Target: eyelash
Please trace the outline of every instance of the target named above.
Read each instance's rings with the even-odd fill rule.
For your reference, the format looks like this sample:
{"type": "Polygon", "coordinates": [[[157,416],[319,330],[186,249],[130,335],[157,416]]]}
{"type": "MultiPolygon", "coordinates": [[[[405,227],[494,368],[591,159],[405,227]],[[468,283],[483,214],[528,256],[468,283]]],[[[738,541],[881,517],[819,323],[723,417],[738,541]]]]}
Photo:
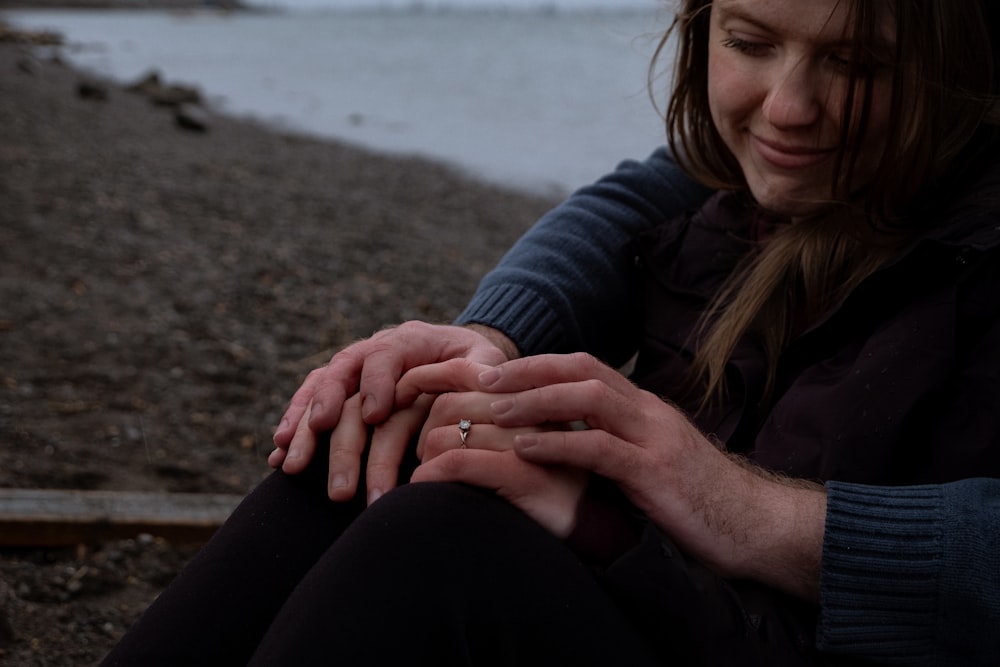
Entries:
{"type": "Polygon", "coordinates": [[[763,55],[770,48],[767,44],[748,41],[740,38],[730,36],[722,42],[723,46],[727,48],[733,49],[741,53],[752,56],[763,55]]]}

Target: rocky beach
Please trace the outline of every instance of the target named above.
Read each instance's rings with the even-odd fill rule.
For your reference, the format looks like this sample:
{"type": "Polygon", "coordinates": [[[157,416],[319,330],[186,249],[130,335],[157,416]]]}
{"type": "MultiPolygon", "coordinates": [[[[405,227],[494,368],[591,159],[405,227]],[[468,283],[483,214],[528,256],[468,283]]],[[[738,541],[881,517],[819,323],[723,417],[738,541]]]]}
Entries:
{"type": "MultiPolygon", "coordinates": [[[[553,202],[477,182],[446,166],[416,158],[372,154],[355,147],[278,132],[253,121],[217,115],[181,82],[146,81],[146,86],[120,87],[76,72],[60,60],[58,47],[37,47],[47,37],[0,30],[0,488],[246,494],[266,473],[272,428],[304,375],[342,346],[387,325],[409,319],[448,321],[458,313],[479,280],[514,240],[553,202]],[[163,92],[187,92],[185,98],[157,98],[163,92]]],[[[83,665],[96,663],[197,548],[144,534],[128,539],[55,548],[20,547],[0,549],[0,665],[83,665]]]]}

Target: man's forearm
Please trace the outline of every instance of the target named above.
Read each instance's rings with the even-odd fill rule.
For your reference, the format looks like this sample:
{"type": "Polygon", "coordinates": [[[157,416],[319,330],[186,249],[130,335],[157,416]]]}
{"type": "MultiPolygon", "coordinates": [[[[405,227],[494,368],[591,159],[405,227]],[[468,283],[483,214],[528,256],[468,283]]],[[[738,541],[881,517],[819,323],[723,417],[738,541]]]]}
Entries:
{"type": "Polygon", "coordinates": [[[521,356],[516,344],[505,334],[497,329],[481,324],[474,323],[465,325],[465,327],[480,334],[491,342],[510,360],[516,359],[521,356]]]}
{"type": "Polygon", "coordinates": [[[459,324],[480,323],[502,331],[513,341],[521,354],[586,351],[616,366],[631,356],[635,342],[637,306],[631,241],[642,232],[670,220],[702,202],[710,193],[687,177],[663,148],[642,162],[628,161],[597,183],[581,189],[540,219],[501,260],[500,264],[483,279],[474,298],[455,322],[459,324]]]}

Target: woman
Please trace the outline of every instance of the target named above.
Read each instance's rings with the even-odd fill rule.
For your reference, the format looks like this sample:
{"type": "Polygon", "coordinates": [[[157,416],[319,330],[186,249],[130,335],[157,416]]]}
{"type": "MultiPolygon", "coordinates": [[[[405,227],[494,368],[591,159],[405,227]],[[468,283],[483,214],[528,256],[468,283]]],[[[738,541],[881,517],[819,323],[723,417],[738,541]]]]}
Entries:
{"type": "MultiPolygon", "coordinates": [[[[987,384],[967,360],[943,359],[916,373],[898,363],[905,346],[896,330],[937,324],[943,302],[962,305],[963,340],[988,352],[995,317],[986,305],[995,283],[985,235],[996,223],[967,215],[971,199],[938,200],[973,173],[993,80],[980,61],[992,58],[979,4],[898,2],[891,16],[883,3],[690,1],[681,18],[681,75],[671,110],[672,138],[684,141],[692,171],[718,179],[710,184],[750,193],[760,208],[731,193],[716,198],[696,216],[665,226],[643,254],[649,271],[646,332],[636,376],[643,385],[678,398],[702,427],[766,467],[796,474],[873,481],[942,480],[975,473],[996,475],[995,428],[960,411],[961,403],[987,384]],[[878,424],[857,426],[839,446],[837,427],[859,414],[844,397],[863,397],[873,385],[877,403],[878,424]],[[946,249],[967,247],[949,274],[918,282],[946,249]],[[927,47],[938,30],[950,56],[962,45],[975,68],[927,47]],[[690,364],[689,341],[704,340],[690,364]],[[911,451],[899,451],[912,435],[920,444],[911,451]],[[877,317],[862,317],[875,303],[884,307],[877,317]],[[975,447],[938,447],[957,440],[975,447]]],[[[250,623],[232,586],[224,585],[230,628],[197,632],[177,619],[181,596],[211,584],[218,573],[199,566],[187,571],[111,659],[138,655],[139,644],[160,657],[169,642],[155,643],[157,627],[169,636],[180,628],[187,655],[270,661],[308,660],[324,655],[379,662],[394,649],[417,662],[556,662],[804,664],[818,660],[811,647],[812,606],[783,596],[775,587],[807,600],[814,597],[816,534],[802,518],[822,511],[822,495],[799,484],[779,482],[721,452],[677,411],[588,359],[547,357],[489,369],[462,362],[413,370],[398,388],[403,404],[423,392],[474,389],[438,399],[422,440],[415,480],[459,480],[497,489],[548,532],[488,496],[450,485],[409,485],[372,506],[327,550],[326,546],[351,519],[347,506],[330,507],[295,491],[286,478],[273,478],[207,548],[203,561],[224,560],[235,568],[264,541],[297,540],[280,554],[288,561],[242,602],[257,601],[250,623]],[[281,532],[284,516],[325,527],[323,536],[281,532]],[[588,430],[536,432],[539,425],[584,419],[588,430]],[[801,544],[801,557],[774,562],[779,543],[801,544]],[[614,480],[641,515],[599,479],[614,480]],[[454,427],[459,418],[472,418],[460,442],[454,427]],[[247,518],[262,522],[256,535],[247,534],[247,518]],[[579,557],[549,535],[566,538],[579,557]]],[[[333,433],[333,450],[362,427],[355,404],[333,433]]],[[[933,338],[918,341],[920,363],[939,346],[933,338]]],[[[988,192],[989,178],[973,192],[988,192]]]]}

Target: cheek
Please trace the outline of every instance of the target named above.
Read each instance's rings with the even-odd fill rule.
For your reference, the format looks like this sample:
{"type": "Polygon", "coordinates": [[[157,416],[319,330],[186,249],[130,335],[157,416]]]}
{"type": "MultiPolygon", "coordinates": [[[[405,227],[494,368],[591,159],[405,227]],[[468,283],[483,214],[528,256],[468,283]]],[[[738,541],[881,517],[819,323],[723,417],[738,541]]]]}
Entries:
{"type": "Polygon", "coordinates": [[[741,72],[737,67],[726,63],[724,59],[720,59],[713,64],[710,60],[708,94],[710,112],[715,128],[729,149],[737,156],[740,152],[745,130],[751,125],[757,105],[752,78],[741,72]]]}
{"type": "Polygon", "coordinates": [[[725,135],[734,114],[738,113],[738,101],[744,96],[741,91],[745,83],[741,77],[734,75],[735,69],[727,62],[724,56],[713,55],[710,50],[708,73],[708,84],[707,88],[710,113],[718,131],[725,135]]]}

